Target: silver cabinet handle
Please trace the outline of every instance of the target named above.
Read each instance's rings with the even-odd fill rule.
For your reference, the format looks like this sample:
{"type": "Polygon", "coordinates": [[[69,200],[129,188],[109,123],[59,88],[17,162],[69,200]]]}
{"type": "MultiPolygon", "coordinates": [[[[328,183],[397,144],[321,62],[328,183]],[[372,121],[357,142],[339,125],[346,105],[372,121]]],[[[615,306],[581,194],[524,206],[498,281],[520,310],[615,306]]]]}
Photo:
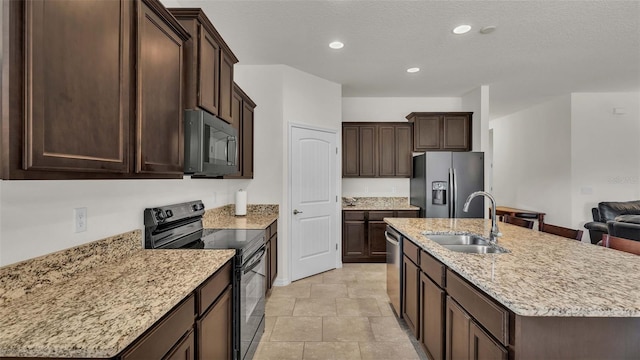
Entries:
{"type": "Polygon", "coordinates": [[[294,209],[293,212],[294,215],[296,215],[304,212],[302,211],[300,211],[296,209],[294,209]]]}

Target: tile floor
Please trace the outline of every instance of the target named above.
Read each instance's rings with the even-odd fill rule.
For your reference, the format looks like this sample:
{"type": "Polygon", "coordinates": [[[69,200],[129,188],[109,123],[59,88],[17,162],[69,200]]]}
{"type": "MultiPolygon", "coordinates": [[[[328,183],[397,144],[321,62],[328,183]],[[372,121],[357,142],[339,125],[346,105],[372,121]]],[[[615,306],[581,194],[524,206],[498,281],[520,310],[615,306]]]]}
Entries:
{"type": "Polygon", "coordinates": [[[370,264],[344,264],[343,268],[330,271],[297,281],[285,287],[274,287],[266,305],[266,321],[265,330],[254,359],[258,360],[317,359],[327,360],[352,359],[400,360],[427,359],[415,340],[410,337],[405,323],[397,320],[390,306],[386,290],[386,264],[370,264]]]}

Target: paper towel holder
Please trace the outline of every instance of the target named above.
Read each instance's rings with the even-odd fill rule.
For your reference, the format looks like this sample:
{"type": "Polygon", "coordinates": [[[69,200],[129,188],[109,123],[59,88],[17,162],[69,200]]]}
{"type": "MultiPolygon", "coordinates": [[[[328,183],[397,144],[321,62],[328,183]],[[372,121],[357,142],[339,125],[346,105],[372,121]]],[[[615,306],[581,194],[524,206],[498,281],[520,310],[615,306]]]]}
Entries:
{"type": "Polygon", "coordinates": [[[235,216],[239,217],[243,217],[246,216],[247,210],[247,192],[242,189],[240,189],[236,192],[235,205],[235,216]]]}

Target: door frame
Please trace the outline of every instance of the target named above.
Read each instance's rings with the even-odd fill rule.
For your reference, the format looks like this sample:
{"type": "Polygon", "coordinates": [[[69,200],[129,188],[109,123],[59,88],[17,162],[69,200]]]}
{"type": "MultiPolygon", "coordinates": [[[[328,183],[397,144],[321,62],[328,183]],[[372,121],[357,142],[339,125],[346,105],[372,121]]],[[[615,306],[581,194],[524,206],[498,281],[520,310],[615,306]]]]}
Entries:
{"type": "Polygon", "coordinates": [[[338,138],[339,130],[291,122],[288,122],[287,161],[287,194],[286,209],[284,209],[286,216],[288,236],[288,245],[286,249],[287,254],[288,274],[289,283],[291,282],[293,270],[292,248],[293,220],[292,212],[293,206],[292,201],[293,197],[292,184],[292,143],[293,139],[292,134],[294,128],[316,131],[332,134],[335,138],[336,150],[336,188],[336,193],[334,194],[337,198],[334,208],[334,214],[336,221],[336,225],[332,235],[336,238],[337,248],[335,258],[335,268],[342,268],[341,255],[342,251],[341,230],[341,225],[342,221],[341,216],[342,205],[341,192],[341,177],[337,175],[341,174],[341,143],[338,138]]]}

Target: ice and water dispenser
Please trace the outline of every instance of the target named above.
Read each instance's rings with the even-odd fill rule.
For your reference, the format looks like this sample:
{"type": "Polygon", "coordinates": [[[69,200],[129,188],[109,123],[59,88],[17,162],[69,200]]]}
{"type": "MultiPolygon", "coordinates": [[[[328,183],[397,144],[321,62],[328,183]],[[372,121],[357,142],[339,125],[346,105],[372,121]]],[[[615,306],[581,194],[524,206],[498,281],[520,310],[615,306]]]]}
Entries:
{"type": "Polygon", "coordinates": [[[439,205],[446,205],[447,191],[448,183],[445,181],[433,181],[432,184],[432,204],[439,205]]]}

